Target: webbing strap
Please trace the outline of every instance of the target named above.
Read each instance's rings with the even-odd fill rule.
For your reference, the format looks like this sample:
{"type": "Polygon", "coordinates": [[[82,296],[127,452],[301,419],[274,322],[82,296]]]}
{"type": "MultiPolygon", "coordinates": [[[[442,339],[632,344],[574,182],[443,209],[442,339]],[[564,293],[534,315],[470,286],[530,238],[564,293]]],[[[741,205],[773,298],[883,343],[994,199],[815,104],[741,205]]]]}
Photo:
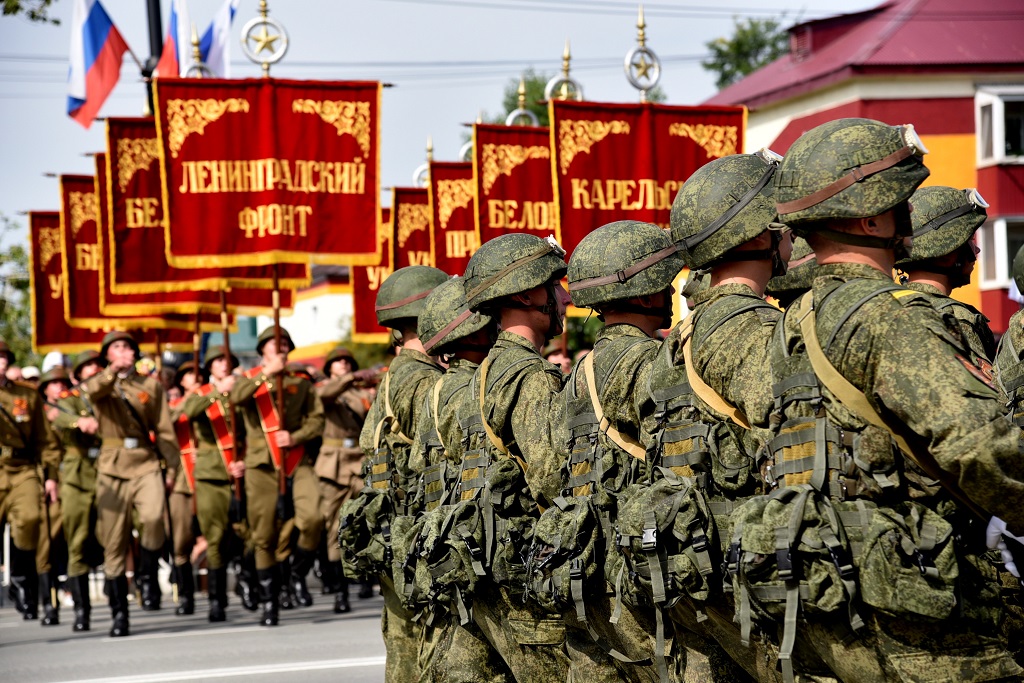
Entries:
{"type": "Polygon", "coordinates": [[[391,420],[390,427],[390,431],[401,441],[409,445],[413,445],[414,441],[401,431],[401,426],[398,421],[391,405],[390,398],[390,386],[391,374],[390,372],[385,376],[384,387],[385,409],[385,416],[391,420]]]}
{"type": "Polygon", "coordinates": [[[594,413],[600,424],[600,428],[613,443],[634,458],[642,462],[646,460],[646,453],[644,447],[633,438],[620,432],[605,416],[599,398],[594,371],[594,353],[589,353],[584,359],[583,366],[589,397],[594,409],[594,413]]]}
{"type": "Polygon", "coordinates": [[[441,443],[443,449],[447,452],[447,448],[443,441],[439,421],[439,416],[438,412],[440,392],[443,385],[444,375],[435,383],[431,396],[431,406],[434,428],[438,438],[439,443],[441,443]]]}
{"type": "Polygon", "coordinates": [[[490,359],[488,356],[481,364],[479,368],[479,379],[478,383],[479,389],[478,393],[479,405],[481,413],[481,423],[488,438],[494,447],[502,454],[508,456],[510,453],[500,438],[496,435],[483,414],[485,404],[486,390],[486,380],[488,371],[490,367],[490,359]]]}
{"type": "Polygon", "coordinates": [[[690,315],[681,331],[685,341],[683,347],[685,367],[688,379],[693,392],[714,410],[726,416],[739,426],[747,430],[751,429],[749,422],[740,410],[728,402],[703,381],[693,367],[692,350],[693,316],[690,315]]]}
{"type": "Polygon", "coordinates": [[[951,475],[943,470],[929,453],[925,452],[919,456],[904,438],[891,429],[871,405],[864,393],[847,380],[831,363],[820,346],[817,335],[815,314],[813,306],[813,292],[809,291],[799,301],[799,311],[808,311],[802,318],[800,325],[811,364],[816,374],[823,384],[843,405],[869,423],[888,432],[903,453],[930,477],[940,481],[950,494],[982,520],[986,520],[990,517],[972,502],[962,490],[951,475]]]}
{"type": "Polygon", "coordinates": [[[777,203],[776,207],[780,216],[806,209],[819,204],[865,178],[881,171],[892,167],[909,157],[915,154],[915,147],[906,145],[900,149],[879,160],[853,168],[851,172],[817,191],[801,198],[787,202],[777,203]]]}

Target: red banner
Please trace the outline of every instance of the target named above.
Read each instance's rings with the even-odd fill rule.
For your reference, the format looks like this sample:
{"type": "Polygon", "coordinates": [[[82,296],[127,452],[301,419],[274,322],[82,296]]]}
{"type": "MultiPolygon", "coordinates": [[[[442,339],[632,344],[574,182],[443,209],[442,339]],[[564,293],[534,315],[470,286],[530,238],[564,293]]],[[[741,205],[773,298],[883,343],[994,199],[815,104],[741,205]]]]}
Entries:
{"type": "Polygon", "coordinates": [[[475,227],[475,194],[473,178],[473,167],[471,162],[437,162],[431,161],[429,165],[429,198],[432,236],[433,240],[434,265],[452,275],[462,275],[469,260],[479,245],[475,227]]]}
{"type": "Polygon", "coordinates": [[[30,248],[29,263],[32,345],[36,353],[43,354],[55,350],[70,354],[89,349],[98,349],[104,332],[72,327],[67,324],[64,315],[63,261],[61,257],[61,224],[59,212],[31,212],[29,216],[30,232],[30,248]]]}
{"type": "MultiPolygon", "coordinates": [[[[231,268],[208,267],[181,269],[169,265],[165,259],[137,259],[138,254],[166,255],[165,233],[162,226],[163,208],[160,171],[155,162],[159,157],[156,127],[152,118],[108,118],[107,123],[107,210],[103,216],[105,239],[109,244],[106,273],[111,293],[132,294],[173,291],[217,290],[242,287],[271,288],[273,269],[269,266],[247,266],[231,268]]],[[[282,264],[279,268],[281,288],[307,287],[310,283],[309,267],[304,264],[282,264]]]]}
{"type": "Polygon", "coordinates": [[[353,324],[351,336],[352,341],[358,343],[379,343],[386,344],[390,342],[390,331],[377,323],[375,308],[376,297],[380,285],[392,272],[390,260],[391,250],[391,208],[382,208],[381,220],[378,225],[378,240],[381,245],[382,253],[387,255],[387,263],[376,266],[352,266],[350,270],[352,274],[353,304],[353,324]]]}
{"type": "Polygon", "coordinates": [[[581,239],[596,228],[613,221],[625,219],[645,221],[668,227],[671,205],[680,186],[698,168],[714,159],[742,151],[745,125],[745,109],[741,107],[689,107],[654,104],[614,104],[551,100],[549,105],[555,200],[560,222],[558,239],[570,255],[581,239]]]}
{"type": "Polygon", "coordinates": [[[391,226],[392,248],[391,263],[394,271],[410,265],[434,265],[433,237],[430,216],[429,194],[427,188],[393,188],[391,226]]]}
{"type": "Polygon", "coordinates": [[[163,220],[170,264],[179,267],[259,265],[287,262],[305,263],[311,258],[318,263],[348,265],[375,265],[381,261],[375,237],[379,208],[379,122],[381,83],[374,82],[291,81],[265,78],[241,80],[205,79],[161,79],[154,87],[164,208],[163,220]]]}
{"type": "Polygon", "coordinates": [[[481,124],[474,124],[473,163],[477,202],[475,221],[480,243],[511,232],[528,231],[541,236],[554,235],[557,229],[558,219],[553,196],[550,136],[548,128],[481,124]]]}

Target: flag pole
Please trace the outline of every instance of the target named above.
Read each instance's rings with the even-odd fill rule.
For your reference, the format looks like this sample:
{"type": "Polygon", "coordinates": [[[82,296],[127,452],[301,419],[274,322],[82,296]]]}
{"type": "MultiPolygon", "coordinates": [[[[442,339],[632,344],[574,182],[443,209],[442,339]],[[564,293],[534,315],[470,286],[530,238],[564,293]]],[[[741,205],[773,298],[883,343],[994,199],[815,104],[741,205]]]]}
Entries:
{"type": "MultiPolygon", "coordinates": [[[[281,354],[282,334],[280,323],[280,300],[279,277],[279,266],[276,262],[273,266],[273,289],[272,298],[275,344],[277,354],[281,354]]],[[[284,428],[285,418],[284,381],[287,368],[283,368],[276,384],[276,399],[281,428],[284,428]]],[[[287,479],[286,475],[287,451],[282,451],[279,473],[279,494],[284,497],[287,492],[287,479]]]]}
{"type": "MultiPolygon", "coordinates": [[[[230,336],[226,291],[222,287],[220,291],[220,312],[224,353],[230,369],[231,363],[230,336]]],[[[239,460],[240,451],[234,424],[234,408],[229,398],[226,420],[229,433],[232,438],[233,447],[232,460],[236,462],[239,460]]],[[[241,482],[239,479],[232,477],[235,500],[242,500],[241,482]]]]}

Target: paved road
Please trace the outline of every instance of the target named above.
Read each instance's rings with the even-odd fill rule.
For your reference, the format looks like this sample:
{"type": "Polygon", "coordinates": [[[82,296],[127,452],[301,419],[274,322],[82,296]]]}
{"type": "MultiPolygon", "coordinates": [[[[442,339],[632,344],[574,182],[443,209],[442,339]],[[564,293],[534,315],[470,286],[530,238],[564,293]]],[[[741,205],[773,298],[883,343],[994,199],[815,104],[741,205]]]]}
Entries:
{"type": "Polygon", "coordinates": [[[245,611],[234,596],[229,596],[228,623],[210,624],[206,619],[207,601],[198,595],[196,615],[177,618],[168,599],[160,612],[144,612],[131,606],[131,637],[111,639],[107,634],[111,622],[106,604],[93,604],[93,631],[78,635],[71,632],[72,612],[63,607],[60,626],[43,628],[37,622],[24,622],[8,600],[0,610],[0,680],[22,683],[100,683],[159,683],[173,681],[238,681],[266,683],[279,681],[369,683],[383,680],[384,648],[379,629],[382,599],[357,600],[353,595],[353,612],[347,615],[332,614],[333,596],[314,595],[314,607],[281,612],[281,626],[267,629],[256,625],[256,614],[245,611]]]}

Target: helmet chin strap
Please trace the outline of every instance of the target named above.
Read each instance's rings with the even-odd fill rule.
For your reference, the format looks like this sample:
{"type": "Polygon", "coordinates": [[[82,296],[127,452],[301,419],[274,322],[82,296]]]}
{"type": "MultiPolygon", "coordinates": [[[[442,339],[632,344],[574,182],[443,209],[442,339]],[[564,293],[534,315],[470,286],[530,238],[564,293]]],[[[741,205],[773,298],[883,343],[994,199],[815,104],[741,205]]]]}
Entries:
{"type": "Polygon", "coordinates": [[[545,304],[535,308],[539,311],[548,315],[549,321],[549,326],[545,337],[550,340],[562,334],[564,327],[561,315],[559,315],[557,297],[554,288],[555,286],[553,282],[549,282],[544,286],[547,293],[547,300],[545,304]]]}
{"type": "Polygon", "coordinates": [[[715,261],[713,265],[719,265],[724,263],[733,262],[761,261],[770,260],[772,265],[772,276],[781,276],[786,274],[789,264],[781,258],[780,247],[782,236],[778,231],[770,231],[771,246],[767,249],[747,250],[732,250],[715,261]]]}

